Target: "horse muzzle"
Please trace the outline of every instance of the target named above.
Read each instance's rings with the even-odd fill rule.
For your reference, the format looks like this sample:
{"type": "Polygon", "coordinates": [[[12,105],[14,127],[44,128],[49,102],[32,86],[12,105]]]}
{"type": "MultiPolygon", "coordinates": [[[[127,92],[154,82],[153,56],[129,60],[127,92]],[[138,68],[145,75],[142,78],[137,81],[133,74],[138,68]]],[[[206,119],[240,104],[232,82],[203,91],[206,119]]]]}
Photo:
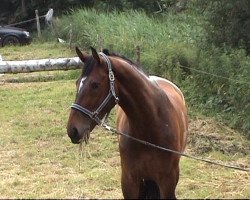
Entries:
{"type": "Polygon", "coordinates": [[[81,144],[79,143],[85,142],[87,144],[89,139],[90,133],[90,129],[89,127],[81,129],[80,131],[75,127],[70,126],[70,127],[67,128],[67,131],[68,135],[70,138],[72,142],[72,143],[77,144],[81,144]]]}

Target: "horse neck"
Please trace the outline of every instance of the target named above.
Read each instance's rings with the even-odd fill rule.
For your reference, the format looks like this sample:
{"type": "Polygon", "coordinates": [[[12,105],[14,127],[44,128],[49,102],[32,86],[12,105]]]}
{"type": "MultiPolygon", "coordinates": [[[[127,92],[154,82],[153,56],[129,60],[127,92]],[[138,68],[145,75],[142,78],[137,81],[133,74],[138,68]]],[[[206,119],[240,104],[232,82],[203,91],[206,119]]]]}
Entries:
{"type": "Polygon", "coordinates": [[[135,67],[131,65],[125,61],[119,60],[115,60],[114,70],[115,72],[117,89],[118,91],[118,95],[120,100],[119,104],[127,115],[131,125],[133,125],[136,129],[136,125],[140,129],[148,129],[148,127],[153,127],[155,122],[159,123],[159,118],[162,113],[161,108],[162,103],[167,100],[166,96],[163,92],[156,84],[151,82],[149,78],[135,67]]]}

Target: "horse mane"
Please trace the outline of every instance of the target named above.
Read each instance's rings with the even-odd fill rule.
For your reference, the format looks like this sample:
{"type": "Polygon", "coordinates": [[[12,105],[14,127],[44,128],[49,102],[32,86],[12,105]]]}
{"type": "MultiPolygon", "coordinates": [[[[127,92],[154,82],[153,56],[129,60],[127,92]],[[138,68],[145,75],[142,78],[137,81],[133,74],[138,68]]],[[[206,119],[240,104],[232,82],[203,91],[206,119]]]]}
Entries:
{"type": "Polygon", "coordinates": [[[147,74],[142,66],[132,60],[128,58],[123,55],[121,55],[115,52],[110,53],[108,49],[103,49],[103,51],[102,51],[105,55],[110,56],[114,56],[122,59],[126,61],[131,65],[136,67],[140,72],[142,72],[147,76],[149,75],[147,74]]]}
{"type": "MultiPolygon", "coordinates": [[[[114,52],[110,53],[108,49],[103,49],[103,53],[108,56],[112,56],[120,58],[124,60],[130,64],[132,66],[136,67],[139,71],[143,73],[147,76],[149,75],[147,74],[142,66],[128,58],[124,56],[114,52]]],[[[93,66],[94,59],[91,55],[86,61],[84,64],[83,70],[84,69],[82,72],[82,76],[88,76],[91,72],[93,68],[94,64],[93,66]]]]}

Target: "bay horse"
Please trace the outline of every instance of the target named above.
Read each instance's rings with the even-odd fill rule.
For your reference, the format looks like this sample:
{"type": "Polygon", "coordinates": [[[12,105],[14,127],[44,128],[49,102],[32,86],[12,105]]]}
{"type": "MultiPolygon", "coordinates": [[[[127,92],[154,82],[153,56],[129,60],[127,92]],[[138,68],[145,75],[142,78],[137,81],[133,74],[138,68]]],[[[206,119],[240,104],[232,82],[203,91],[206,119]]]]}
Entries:
{"type": "MultiPolygon", "coordinates": [[[[107,113],[118,103],[117,118],[117,130],[136,138],[166,148],[180,152],[183,152],[187,141],[188,126],[187,115],[187,110],[182,92],[176,85],[166,79],[155,76],[148,76],[132,61],[124,57],[117,54],[109,53],[108,50],[98,53],[95,49],[91,47],[92,54],[81,52],[76,46],[76,52],[80,59],[84,64],[83,72],[76,82],[77,93],[74,105],[72,104],[67,126],[67,133],[73,143],[77,144],[84,141],[87,143],[90,133],[96,125],[100,124],[107,113]]],[[[175,191],[179,177],[179,164],[180,156],[176,154],[141,144],[124,136],[119,136],[119,148],[122,173],[121,178],[121,185],[124,198],[128,199],[147,198],[158,198],[156,199],[176,198],[175,191]]]]}

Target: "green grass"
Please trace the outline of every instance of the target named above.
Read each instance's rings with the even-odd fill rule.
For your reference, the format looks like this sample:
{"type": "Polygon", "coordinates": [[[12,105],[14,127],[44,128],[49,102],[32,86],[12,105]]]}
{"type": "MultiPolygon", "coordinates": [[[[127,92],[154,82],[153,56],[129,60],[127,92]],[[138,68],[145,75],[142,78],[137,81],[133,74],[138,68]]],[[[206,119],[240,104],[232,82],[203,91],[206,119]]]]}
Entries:
{"type": "Polygon", "coordinates": [[[117,190],[114,186],[114,183],[118,184],[117,174],[119,170],[117,147],[117,143],[112,144],[116,139],[108,134],[97,131],[92,135],[92,141],[88,148],[91,156],[81,161],[81,169],[79,169],[79,163],[78,146],[72,145],[66,134],[66,123],[69,112],[69,106],[73,100],[75,90],[74,85],[74,81],[57,81],[59,82],[42,83],[8,84],[0,87],[1,96],[0,99],[1,114],[0,112],[1,127],[0,131],[1,143],[1,167],[0,172],[1,176],[0,189],[0,198],[70,198],[83,196],[92,194],[98,194],[101,199],[103,191],[108,190],[111,186],[113,189],[107,192],[103,197],[108,197],[108,194],[117,190]],[[99,187],[87,189],[101,178],[99,187]],[[112,179],[105,179],[105,177],[115,177],[112,179]],[[110,167],[114,167],[112,171],[108,171],[110,167]],[[106,142],[101,141],[106,140],[106,142]],[[110,162],[105,161],[110,160],[110,162]]]}
{"type": "MultiPolygon", "coordinates": [[[[66,125],[68,116],[70,111],[69,106],[74,100],[75,92],[75,81],[71,80],[61,80],[63,81],[28,83],[7,83],[0,86],[0,105],[1,109],[0,116],[1,125],[0,132],[0,155],[1,159],[0,174],[1,179],[0,184],[0,198],[122,198],[120,183],[120,166],[117,137],[97,127],[91,134],[89,146],[84,146],[82,157],[79,153],[79,146],[71,143],[66,133],[66,125]]],[[[183,158],[181,161],[181,173],[180,180],[177,190],[177,198],[250,198],[249,187],[249,174],[242,172],[226,169],[183,158]]],[[[191,138],[194,138],[201,129],[207,136],[210,130],[217,135],[222,135],[229,134],[220,125],[206,119],[192,119],[190,126],[191,138]]],[[[249,164],[249,154],[245,155],[241,153],[227,153],[223,154],[218,151],[212,151],[205,154],[208,157],[236,163],[249,164]]],[[[190,143],[188,147],[187,152],[195,154],[195,145],[190,143]]],[[[250,146],[246,140],[239,141],[239,134],[234,133],[235,137],[241,144],[250,146]]]]}
{"type": "Polygon", "coordinates": [[[0,55],[2,55],[3,59],[7,61],[12,60],[16,60],[14,61],[21,60],[42,59],[49,58],[57,58],[70,57],[74,57],[76,56],[75,52],[70,50],[67,46],[60,43],[50,42],[33,42],[29,45],[23,46],[12,46],[8,47],[0,48],[0,55]]]}

